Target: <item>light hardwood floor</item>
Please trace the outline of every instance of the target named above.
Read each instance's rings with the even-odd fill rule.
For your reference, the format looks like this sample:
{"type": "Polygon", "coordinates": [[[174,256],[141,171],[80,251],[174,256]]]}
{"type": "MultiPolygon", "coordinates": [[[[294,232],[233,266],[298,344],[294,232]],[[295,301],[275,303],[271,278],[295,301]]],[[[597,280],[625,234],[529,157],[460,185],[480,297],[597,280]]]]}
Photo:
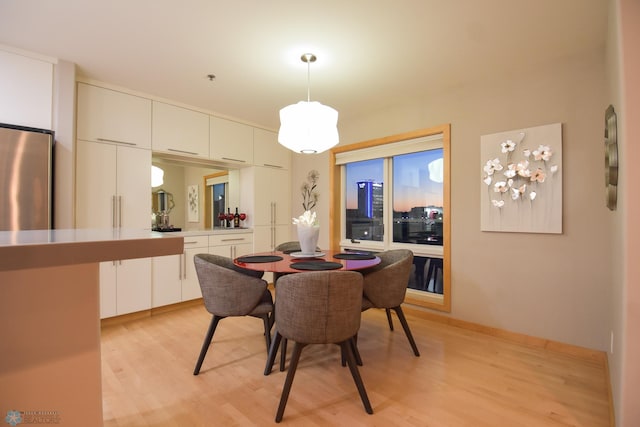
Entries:
{"type": "MultiPolygon", "coordinates": [[[[415,357],[395,316],[396,331],[390,331],[383,310],[369,310],[363,314],[358,344],[364,364],[360,371],[374,411],[373,415],[366,414],[348,369],[341,366],[338,346],[329,345],[307,346],[303,352],[281,425],[310,426],[488,426],[577,426],[592,427],[609,426],[609,400],[604,364],[538,348],[529,347],[484,334],[407,315],[408,320],[422,357],[415,357]]],[[[117,325],[102,327],[103,398],[105,426],[255,426],[276,425],[274,419],[285,377],[276,365],[270,376],[263,376],[266,353],[261,320],[253,318],[229,318],[221,321],[199,376],[191,375],[211,317],[202,306],[193,306],[117,325]]]]}

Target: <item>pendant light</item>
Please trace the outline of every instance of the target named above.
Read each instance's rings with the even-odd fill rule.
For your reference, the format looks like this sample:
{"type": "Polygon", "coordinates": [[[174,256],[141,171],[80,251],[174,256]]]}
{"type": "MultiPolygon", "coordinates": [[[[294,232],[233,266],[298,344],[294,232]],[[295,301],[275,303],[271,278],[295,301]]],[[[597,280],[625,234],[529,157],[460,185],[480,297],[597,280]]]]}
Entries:
{"type": "Polygon", "coordinates": [[[337,127],[338,113],[335,109],[317,102],[310,102],[310,63],[316,61],[316,56],[309,53],[301,55],[301,60],[307,64],[308,70],[308,84],[307,101],[302,101],[280,109],[280,120],[281,124],[278,136],[278,142],[287,148],[298,153],[311,154],[320,153],[338,145],[339,139],[337,127]]]}

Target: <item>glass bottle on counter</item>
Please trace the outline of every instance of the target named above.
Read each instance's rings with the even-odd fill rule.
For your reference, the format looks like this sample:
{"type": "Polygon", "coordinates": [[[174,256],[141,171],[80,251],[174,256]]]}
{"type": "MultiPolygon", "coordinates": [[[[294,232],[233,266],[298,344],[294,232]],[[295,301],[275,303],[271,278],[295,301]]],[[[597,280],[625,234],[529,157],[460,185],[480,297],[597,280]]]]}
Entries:
{"type": "Polygon", "coordinates": [[[235,213],[233,219],[233,227],[235,228],[239,228],[240,226],[240,217],[237,206],[235,209],[235,213]]]}
{"type": "Polygon", "coordinates": [[[226,227],[228,228],[232,227],[232,222],[233,216],[230,211],[230,209],[228,206],[228,212],[226,218],[226,227]]]}

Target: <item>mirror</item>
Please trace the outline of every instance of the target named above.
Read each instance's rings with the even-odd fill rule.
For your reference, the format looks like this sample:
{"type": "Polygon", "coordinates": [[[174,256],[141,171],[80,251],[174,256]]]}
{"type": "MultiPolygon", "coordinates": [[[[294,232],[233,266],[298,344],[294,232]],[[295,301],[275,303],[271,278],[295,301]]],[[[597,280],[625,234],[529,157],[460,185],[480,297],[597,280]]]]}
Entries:
{"type": "MultiPolygon", "coordinates": [[[[172,195],[174,205],[170,212],[167,226],[184,230],[201,230],[210,229],[220,224],[216,221],[212,221],[214,208],[212,201],[211,185],[210,178],[217,175],[223,184],[225,197],[228,203],[238,203],[239,197],[238,171],[222,169],[216,165],[209,165],[203,162],[185,161],[181,159],[175,159],[154,155],[152,159],[152,165],[159,167],[164,171],[163,184],[157,187],[152,187],[151,191],[153,212],[151,214],[152,225],[155,226],[154,213],[158,211],[158,192],[163,191],[172,195]],[[189,194],[189,190],[194,191],[197,187],[197,198],[189,194]],[[189,206],[189,200],[194,201],[198,206],[189,206]]],[[[237,205],[230,205],[231,209],[237,205]]]]}
{"type": "Polygon", "coordinates": [[[410,249],[414,254],[414,265],[405,300],[409,303],[443,311],[450,311],[451,282],[450,271],[450,124],[425,129],[334,148],[330,153],[330,180],[332,192],[330,200],[330,247],[337,250],[351,249],[366,250],[375,252],[400,248],[410,249]]]}

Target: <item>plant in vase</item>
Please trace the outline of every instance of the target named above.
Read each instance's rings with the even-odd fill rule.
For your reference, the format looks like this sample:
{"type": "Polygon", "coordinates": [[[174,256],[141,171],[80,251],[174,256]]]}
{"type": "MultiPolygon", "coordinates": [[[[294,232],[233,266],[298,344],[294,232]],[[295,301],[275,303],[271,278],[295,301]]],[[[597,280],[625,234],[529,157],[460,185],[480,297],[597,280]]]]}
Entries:
{"type": "Polygon", "coordinates": [[[319,226],[315,212],[311,211],[316,205],[319,197],[317,190],[317,181],[319,177],[319,173],[315,170],[311,170],[308,174],[307,179],[303,184],[301,188],[301,192],[303,197],[303,201],[302,205],[304,210],[303,214],[297,218],[293,218],[293,224],[297,225],[298,238],[300,245],[302,254],[314,255],[319,235],[319,226]]]}

